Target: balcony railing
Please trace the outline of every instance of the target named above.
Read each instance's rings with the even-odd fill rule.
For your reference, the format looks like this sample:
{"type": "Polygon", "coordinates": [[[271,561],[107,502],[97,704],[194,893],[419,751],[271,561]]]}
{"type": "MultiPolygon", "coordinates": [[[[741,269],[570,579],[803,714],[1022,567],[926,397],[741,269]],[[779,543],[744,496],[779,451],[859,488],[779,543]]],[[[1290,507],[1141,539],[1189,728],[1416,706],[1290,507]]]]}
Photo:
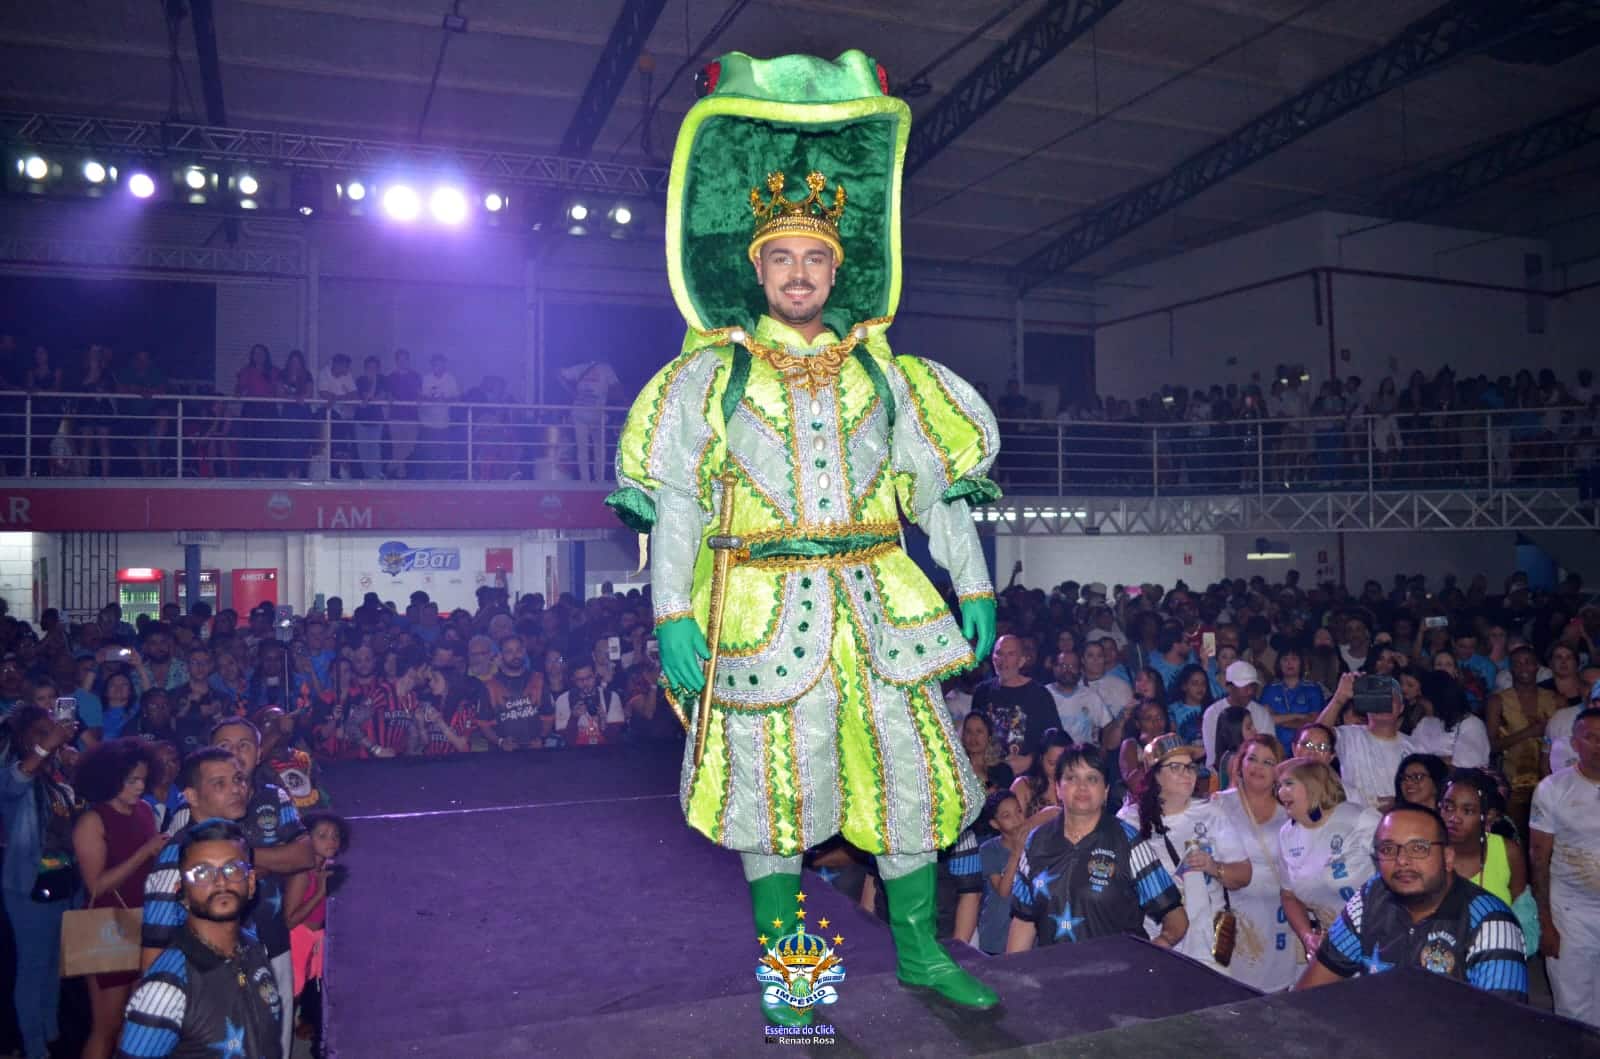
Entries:
{"type": "MultiPolygon", "coordinates": [[[[608,481],[625,409],[479,402],[298,402],[261,398],[49,392],[0,394],[0,461],[7,476],[39,478],[211,478],[327,480],[608,481]]],[[[1600,480],[1594,412],[1576,406],[1485,412],[1439,412],[1161,424],[1000,420],[1002,451],[991,474],[1013,495],[1143,497],[1338,491],[1576,488],[1590,500],[1600,480]]]]}

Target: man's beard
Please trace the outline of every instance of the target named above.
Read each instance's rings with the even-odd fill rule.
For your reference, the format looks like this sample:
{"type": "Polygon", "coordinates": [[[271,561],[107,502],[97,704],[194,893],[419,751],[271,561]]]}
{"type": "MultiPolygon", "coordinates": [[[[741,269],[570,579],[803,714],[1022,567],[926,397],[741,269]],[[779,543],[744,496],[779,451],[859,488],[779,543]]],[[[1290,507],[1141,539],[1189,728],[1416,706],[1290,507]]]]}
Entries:
{"type": "MultiPolygon", "coordinates": [[[[818,306],[815,310],[792,310],[787,308],[787,302],[781,299],[777,301],[769,301],[769,311],[786,323],[796,325],[808,323],[820,315],[822,306],[818,306]]],[[[809,295],[815,293],[816,287],[810,284],[798,285],[791,284],[780,292],[785,296],[793,292],[799,292],[809,295]]]]}
{"type": "Polygon", "coordinates": [[[234,922],[243,918],[244,911],[249,902],[245,897],[239,897],[231,913],[211,913],[209,906],[211,898],[209,896],[206,901],[201,902],[196,906],[190,907],[189,914],[197,918],[212,922],[234,922]]]}

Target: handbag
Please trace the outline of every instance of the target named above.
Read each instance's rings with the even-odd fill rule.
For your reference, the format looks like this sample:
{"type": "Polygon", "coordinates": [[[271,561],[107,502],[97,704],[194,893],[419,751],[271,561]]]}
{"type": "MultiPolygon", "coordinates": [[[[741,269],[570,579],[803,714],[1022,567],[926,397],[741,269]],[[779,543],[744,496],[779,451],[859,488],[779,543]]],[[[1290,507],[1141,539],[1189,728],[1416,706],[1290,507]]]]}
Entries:
{"type": "Polygon", "coordinates": [[[1215,912],[1213,924],[1214,931],[1212,951],[1213,957],[1220,967],[1229,967],[1234,952],[1237,935],[1237,918],[1231,907],[1231,901],[1227,889],[1223,887],[1224,908],[1215,912]]]}
{"type": "Polygon", "coordinates": [[[129,909],[117,893],[118,902],[124,907],[69,910],[63,916],[61,939],[61,977],[134,971],[140,970],[142,909],[129,909]]]}

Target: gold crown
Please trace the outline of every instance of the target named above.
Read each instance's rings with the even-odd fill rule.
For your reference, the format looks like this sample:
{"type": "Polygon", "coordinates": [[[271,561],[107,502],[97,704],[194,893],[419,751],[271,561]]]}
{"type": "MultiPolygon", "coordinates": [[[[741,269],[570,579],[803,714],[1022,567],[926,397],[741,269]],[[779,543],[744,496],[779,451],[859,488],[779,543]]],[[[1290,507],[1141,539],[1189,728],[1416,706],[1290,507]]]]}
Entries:
{"type": "Polygon", "coordinates": [[[779,958],[784,965],[791,968],[812,967],[820,963],[827,953],[827,944],[823,938],[807,933],[803,924],[793,933],[785,936],[779,940],[775,948],[779,958]]]}
{"type": "Polygon", "coordinates": [[[783,195],[786,179],[784,172],[769,173],[766,184],[771,201],[764,201],[758,187],[750,190],[750,206],[757,223],[748,251],[751,262],[756,261],[761,246],[774,239],[786,236],[799,236],[817,239],[829,245],[834,252],[836,265],[844,260],[844,253],[837,226],[846,206],[846,192],[843,184],[835,184],[832,207],[824,206],[821,199],[826,179],[821,172],[813,171],[805,178],[809,194],[803,199],[791,200],[783,195]]]}

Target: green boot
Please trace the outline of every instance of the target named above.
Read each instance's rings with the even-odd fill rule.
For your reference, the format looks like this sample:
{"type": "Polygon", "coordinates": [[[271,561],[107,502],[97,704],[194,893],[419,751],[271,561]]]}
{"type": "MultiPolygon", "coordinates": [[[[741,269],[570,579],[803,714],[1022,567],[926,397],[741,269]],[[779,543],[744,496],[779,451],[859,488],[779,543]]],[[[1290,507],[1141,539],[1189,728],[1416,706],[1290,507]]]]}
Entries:
{"type": "Polygon", "coordinates": [[[999,1002],[997,994],[957,965],[936,937],[937,916],[935,894],[937,866],[931,863],[899,878],[883,880],[887,901],[889,922],[897,954],[897,977],[903,985],[933,991],[954,1004],[975,1009],[990,1009],[999,1002]]]}
{"type": "MultiPolygon", "coordinates": [[[[757,938],[765,937],[768,945],[784,934],[791,933],[799,921],[794,914],[798,906],[796,895],[801,890],[801,878],[799,874],[768,874],[749,883],[757,938]]],[[[813,1023],[813,1009],[799,1010],[785,1004],[769,1005],[763,1000],[762,1009],[768,1024],[782,1026],[807,1026],[813,1023]]]]}

